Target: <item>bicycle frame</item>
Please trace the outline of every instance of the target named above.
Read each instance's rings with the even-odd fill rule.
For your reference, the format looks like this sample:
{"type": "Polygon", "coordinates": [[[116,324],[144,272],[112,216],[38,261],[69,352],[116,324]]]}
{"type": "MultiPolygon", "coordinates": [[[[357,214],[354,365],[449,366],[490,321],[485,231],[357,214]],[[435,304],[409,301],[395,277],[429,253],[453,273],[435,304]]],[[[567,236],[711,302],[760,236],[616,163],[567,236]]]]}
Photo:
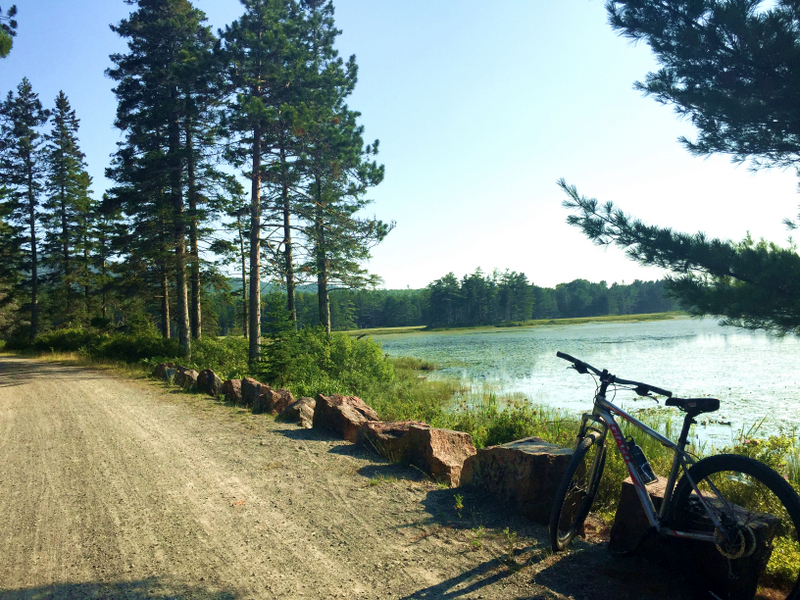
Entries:
{"type": "MultiPolygon", "coordinates": [[[[668,512],[679,473],[681,469],[685,474],[694,461],[684,450],[686,445],[689,426],[694,422],[690,415],[685,418],[683,428],[677,444],[632,416],[608,400],[600,391],[595,397],[592,413],[583,413],[579,435],[583,437],[591,427],[590,422],[600,424],[601,443],[605,440],[609,429],[625,463],[644,512],[649,523],[658,535],[715,542],[716,538],[714,534],[676,531],[663,525],[668,512]],[[664,446],[673,450],[674,456],[662,503],[658,511],[649,493],[630,454],[629,448],[614,415],[622,418],[641,431],[654,438],[664,446]]],[[[688,479],[697,493],[709,516],[716,527],[721,530],[721,525],[707,505],[703,495],[699,493],[695,482],[688,479]]],[[[593,468],[598,468],[596,463],[593,468]]]]}

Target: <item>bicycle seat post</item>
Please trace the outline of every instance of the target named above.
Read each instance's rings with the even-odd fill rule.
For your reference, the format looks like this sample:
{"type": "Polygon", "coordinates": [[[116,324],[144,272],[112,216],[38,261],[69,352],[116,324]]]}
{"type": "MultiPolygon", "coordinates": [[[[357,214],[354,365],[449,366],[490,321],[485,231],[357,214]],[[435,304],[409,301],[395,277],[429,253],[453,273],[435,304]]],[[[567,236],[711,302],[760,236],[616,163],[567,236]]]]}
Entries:
{"type": "Polygon", "coordinates": [[[685,449],[687,443],[689,432],[691,425],[697,423],[693,420],[695,415],[691,413],[687,413],[684,418],[683,424],[677,445],[682,453],[685,449]]]}

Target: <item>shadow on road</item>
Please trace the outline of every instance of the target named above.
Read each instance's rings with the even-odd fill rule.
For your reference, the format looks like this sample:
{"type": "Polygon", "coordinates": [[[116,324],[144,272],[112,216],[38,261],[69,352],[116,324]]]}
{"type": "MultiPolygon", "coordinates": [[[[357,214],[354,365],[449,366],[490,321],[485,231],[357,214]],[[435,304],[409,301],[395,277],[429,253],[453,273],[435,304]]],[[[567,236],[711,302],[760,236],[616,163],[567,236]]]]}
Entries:
{"type": "Polygon", "coordinates": [[[71,380],[88,379],[96,379],[98,375],[86,369],[55,363],[50,363],[16,357],[0,356],[0,387],[21,385],[34,379],[53,377],[68,373],[71,380]]]}
{"type": "Polygon", "coordinates": [[[51,585],[32,588],[10,589],[0,588],[0,598],[7,600],[80,600],[89,598],[98,599],[151,600],[183,599],[224,600],[235,600],[239,595],[229,591],[212,591],[201,586],[174,585],[156,578],[149,578],[144,580],[105,583],[95,582],[73,583],[55,583],[51,585]]]}

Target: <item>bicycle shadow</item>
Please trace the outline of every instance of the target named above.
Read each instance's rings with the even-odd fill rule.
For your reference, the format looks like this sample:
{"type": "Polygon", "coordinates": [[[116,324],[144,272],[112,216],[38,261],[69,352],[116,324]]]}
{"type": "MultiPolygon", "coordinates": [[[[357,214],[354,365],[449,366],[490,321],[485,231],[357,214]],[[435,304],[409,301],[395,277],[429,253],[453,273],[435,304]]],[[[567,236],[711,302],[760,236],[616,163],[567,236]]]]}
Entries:
{"type": "Polygon", "coordinates": [[[681,574],[668,566],[658,565],[638,557],[624,557],[611,554],[606,543],[592,543],[578,539],[569,552],[555,554],[551,552],[547,528],[522,517],[515,509],[474,488],[460,488],[431,490],[423,502],[429,517],[426,525],[431,528],[440,527],[461,532],[468,537],[482,530],[486,538],[500,539],[495,556],[458,575],[404,597],[404,600],[473,598],[482,592],[491,598],[491,587],[513,577],[515,582],[531,588],[533,592],[530,596],[518,596],[518,600],[542,600],[553,597],[552,592],[568,597],[590,600],[691,600],[692,596],[681,574]],[[517,540],[512,552],[502,548],[504,538],[517,540]]]}

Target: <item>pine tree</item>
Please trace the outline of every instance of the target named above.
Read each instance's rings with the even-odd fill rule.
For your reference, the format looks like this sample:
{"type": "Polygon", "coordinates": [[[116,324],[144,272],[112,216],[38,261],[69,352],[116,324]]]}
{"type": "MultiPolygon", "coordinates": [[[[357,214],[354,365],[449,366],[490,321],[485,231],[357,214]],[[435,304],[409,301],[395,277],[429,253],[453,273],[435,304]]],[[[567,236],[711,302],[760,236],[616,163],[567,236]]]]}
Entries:
{"type": "Polygon", "coordinates": [[[37,335],[39,327],[39,268],[40,198],[43,188],[44,165],[42,146],[44,141],[39,130],[47,122],[48,113],[42,106],[29,81],[25,77],[17,88],[17,94],[9,93],[0,110],[0,170],[4,184],[8,190],[7,195],[9,221],[18,226],[21,235],[20,244],[25,254],[25,260],[21,268],[31,276],[23,283],[28,296],[30,316],[29,338],[33,339],[37,335]]]}
{"type": "MultiPolygon", "coordinates": [[[[249,357],[252,362],[260,358],[261,348],[262,211],[264,202],[262,198],[269,179],[267,172],[272,168],[272,179],[276,180],[274,160],[277,152],[278,178],[282,192],[289,189],[279,177],[288,177],[285,158],[288,137],[283,108],[295,93],[294,71],[297,67],[296,57],[302,56],[297,34],[299,23],[298,7],[294,1],[272,0],[241,0],[245,10],[243,16],[225,29],[222,37],[225,43],[223,59],[228,66],[229,85],[232,95],[225,124],[233,141],[227,158],[235,165],[245,170],[251,184],[250,195],[249,332],[249,357]]],[[[285,248],[291,248],[291,242],[284,236],[285,248]]]]}
{"type": "MultiPolygon", "coordinates": [[[[606,4],[613,28],[630,39],[647,42],[661,66],[636,86],[659,102],[673,106],[679,115],[690,119],[699,132],[696,140],[681,139],[691,153],[704,156],[715,153],[729,154],[735,161],[749,161],[753,167],[798,167],[800,160],[800,107],[796,99],[800,81],[800,24],[796,2],[781,0],[768,5],[758,0],[727,1],[721,0],[683,0],[664,2],[633,0],[609,0],[606,4]]],[[[693,314],[719,316],[728,324],[783,333],[800,333],[800,258],[794,248],[748,238],[740,242],[709,238],[702,233],[686,234],[647,224],[624,213],[611,202],[601,204],[562,180],[558,182],[568,197],[563,204],[573,212],[568,221],[600,245],[614,244],[626,249],[634,261],[671,270],[673,274],[666,284],[666,290],[693,314]]]]}
{"type": "MultiPolygon", "coordinates": [[[[188,223],[197,214],[187,215],[184,188],[187,159],[195,154],[186,147],[192,145],[197,114],[190,104],[196,85],[197,70],[193,64],[208,46],[211,37],[207,28],[201,25],[206,17],[186,0],[125,0],[129,4],[136,4],[139,9],[111,29],[128,40],[129,53],[111,55],[116,67],[108,70],[108,75],[118,83],[115,92],[119,100],[116,123],[127,135],[109,172],[122,185],[118,192],[127,215],[146,225],[146,230],[138,233],[149,233],[151,244],[159,249],[158,261],[162,292],[162,327],[167,335],[169,330],[168,271],[174,273],[177,312],[176,319],[180,345],[186,355],[190,355],[191,345],[187,267],[189,260],[186,246],[188,223]],[[145,203],[131,196],[147,195],[145,203]],[[165,249],[174,252],[171,258],[164,254],[165,249]]],[[[195,185],[187,195],[196,201],[195,185]]]]}
{"type": "MultiPolygon", "coordinates": [[[[88,238],[89,212],[93,209],[89,188],[91,180],[86,170],[85,155],[79,150],[78,135],[79,120],[62,90],[56,98],[55,107],[51,114],[52,130],[46,136],[47,144],[45,150],[47,174],[46,189],[48,197],[43,206],[45,210],[43,221],[46,231],[44,241],[49,277],[56,291],[54,296],[64,303],[57,318],[63,321],[71,321],[75,316],[74,298],[78,291],[87,296],[88,255],[90,243],[88,238]]],[[[88,307],[84,301],[84,313],[88,316],[88,307]]]]}
{"type": "Polygon", "coordinates": [[[371,202],[364,197],[366,191],[383,180],[384,168],[372,159],[378,152],[378,141],[364,147],[363,128],[356,121],[360,114],[349,109],[345,101],[354,89],[357,79],[357,66],[353,55],[345,64],[334,47],[335,38],[341,32],[335,28],[332,2],[304,2],[307,13],[307,45],[311,50],[311,68],[304,72],[304,101],[297,106],[296,126],[302,150],[297,167],[302,171],[305,203],[298,211],[308,223],[305,233],[309,241],[311,257],[304,270],[317,276],[319,323],[330,333],[331,327],[329,288],[334,281],[345,287],[358,287],[375,282],[360,265],[368,257],[371,246],[381,241],[394,225],[377,220],[361,218],[357,214],[371,202]]]}
{"type": "Polygon", "coordinates": [[[0,58],[6,58],[11,51],[13,44],[13,38],[16,34],[17,22],[14,18],[17,12],[16,5],[12,5],[5,14],[0,6],[0,58]]]}

